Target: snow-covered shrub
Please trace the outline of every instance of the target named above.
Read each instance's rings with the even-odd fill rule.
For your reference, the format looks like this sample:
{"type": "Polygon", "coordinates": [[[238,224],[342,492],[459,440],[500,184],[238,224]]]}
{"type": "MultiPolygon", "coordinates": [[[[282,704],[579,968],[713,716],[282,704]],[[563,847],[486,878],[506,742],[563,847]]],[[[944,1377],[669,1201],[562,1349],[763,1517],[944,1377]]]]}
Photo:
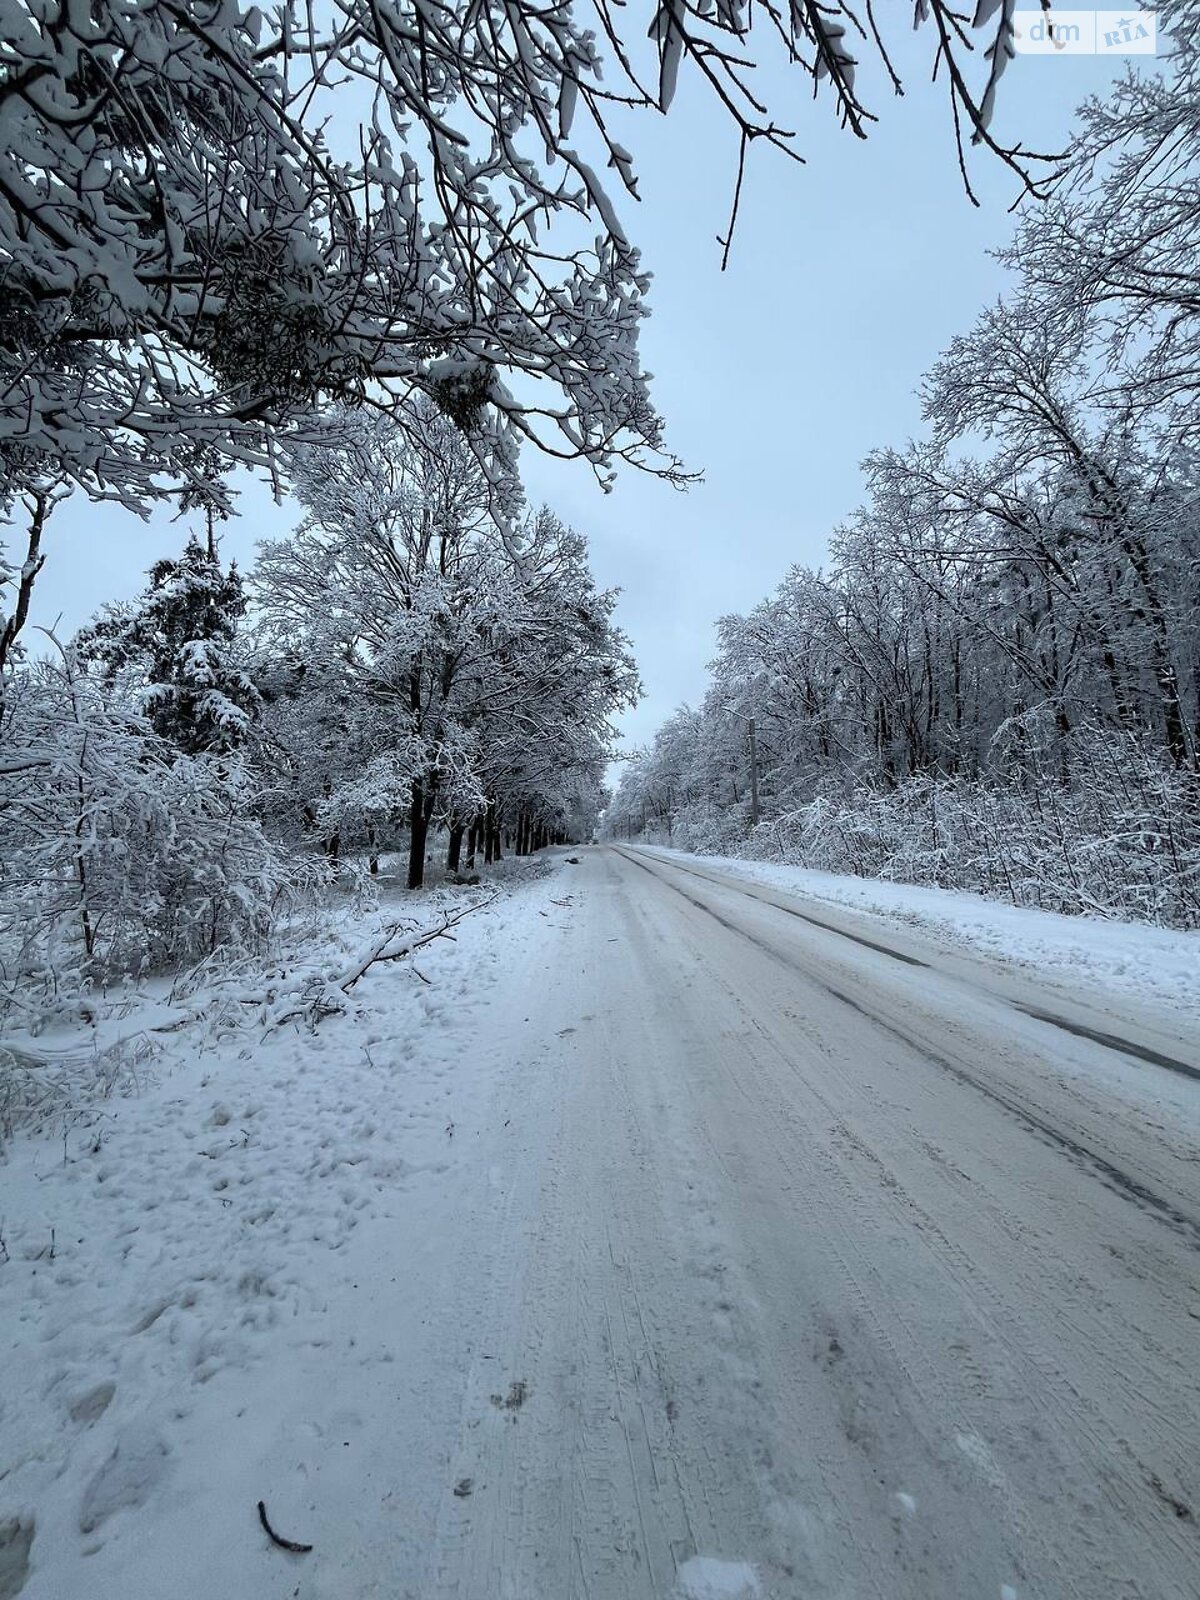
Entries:
{"type": "Polygon", "coordinates": [[[87,986],[264,948],[277,922],[310,894],[324,876],[318,865],[287,853],[269,839],[252,816],[253,797],[241,760],[208,754],[190,755],[156,733],[143,715],[111,704],[96,676],[87,672],[69,650],[37,663],[13,686],[0,753],[0,995],[71,996],[87,986]]]}
{"type": "Polygon", "coordinates": [[[44,1128],[57,1122],[64,1130],[82,1118],[91,1118],[97,1102],[135,1089],[161,1049],[161,1043],[144,1033],[81,1049],[77,1034],[68,1045],[54,1047],[13,1033],[0,1037],[0,1155],[19,1128],[44,1128]]]}
{"type": "Polygon", "coordinates": [[[660,827],[657,842],[704,854],[723,854],[736,852],[742,840],[743,830],[740,818],[731,815],[706,802],[698,802],[681,810],[674,819],[670,834],[660,827]]]}
{"type": "Polygon", "coordinates": [[[1003,741],[998,749],[999,769],[986,779],[942,778],[922,773],[891,789],[859,787],[843,795],[822,795],[763,824],[750,839],[748,853],[827,871],[974,891],[1061,912],[1127,916],[1178,927],[1200,927],[1200,775],[1168,764],[1141,740],[1086,727],[1072,735],[1070,754],[1074,782],[1064,785],[1027,740],[1018,758],[1003,741]]]}

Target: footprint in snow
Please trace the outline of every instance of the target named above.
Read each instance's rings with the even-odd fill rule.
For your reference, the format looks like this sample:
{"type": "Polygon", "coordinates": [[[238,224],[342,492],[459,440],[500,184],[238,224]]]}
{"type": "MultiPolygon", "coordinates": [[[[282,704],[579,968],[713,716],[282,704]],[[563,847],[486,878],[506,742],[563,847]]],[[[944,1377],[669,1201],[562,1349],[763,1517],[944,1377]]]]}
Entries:
{"type": "Polygon", "coordinates": [[[116,1392],[116,1384],[111,1381],[105,1381],[78,1397],[70,1404],[69,1414],[73,1422],[83,1425],[89,1425],[100,1417],[108,1408],[116,1392]]]}
{"type": "Polygon", "coordinates": [[[144,1424],[134,1424],[124,1430],[106,1461],[93,1477],[84,1493],[79,1520],[80,1532],[85,1535],[93,1533],[118,1511],[137,1508],[144,1505],[168,1471],[170,1463],[170,1447],[155,1430],[144,1424]]]}
{"type": "Polygon", "coordinates": [[[0,1518],[0,1600],[12,1600],[23,1588],[30,1572],[30,1554],[35,1532],[35,1518],[31,1515],[0,1518]]]}

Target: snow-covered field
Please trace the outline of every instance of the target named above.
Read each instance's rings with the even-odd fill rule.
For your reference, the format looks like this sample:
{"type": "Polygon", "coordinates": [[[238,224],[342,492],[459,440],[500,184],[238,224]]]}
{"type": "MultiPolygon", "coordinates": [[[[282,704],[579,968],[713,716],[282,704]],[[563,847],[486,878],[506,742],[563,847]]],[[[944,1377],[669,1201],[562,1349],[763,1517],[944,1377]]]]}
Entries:
{"type": "MultiPolygon", "coordinates": [[[[201,1027],[175,1038],[136,1094],[111,1098],[67,1127],[13,1141],[0,1168],[0,1596],[37,1600],[984,1600],[1192,1600],[1199,1568],[1195,1260],[1200,1241],[1200,1083],[1182,1068],[1200,1060],[1200,1032],[1173,1009],[1161,1024],[1177,1066],[1135,1058],[1021,1009],[1003,965],[921,966],[922,933],[651,853],[588,849],[506,892],[410,964],[371,969],[346,1015],[217,1045],[201,1027]],[[311,1550],[280,1549],[260,1525],[259,1501],[276,1533],[311,1550]]],[[[1117,997],[1105,1026],[1143,1040],[1117,997]]],[[[439,890],[416,903],[422,921],[455,892],[439,890]]]]}
{"type": "Polygon", "coordinates": [[[695,856],[681,850],[639,846],[668,859],[690,862],[867,914],[883,923],[917,932],[947,949],[973,952],[998,965],[1062,981],[1076,989],[1083,984],[1151,1000],[1200,1019],[1200,932],[1171,930],[1117,919],[1073,916],[1009,905],[972,893],[813,871],[798,866],[721,856],[695,856]]]}

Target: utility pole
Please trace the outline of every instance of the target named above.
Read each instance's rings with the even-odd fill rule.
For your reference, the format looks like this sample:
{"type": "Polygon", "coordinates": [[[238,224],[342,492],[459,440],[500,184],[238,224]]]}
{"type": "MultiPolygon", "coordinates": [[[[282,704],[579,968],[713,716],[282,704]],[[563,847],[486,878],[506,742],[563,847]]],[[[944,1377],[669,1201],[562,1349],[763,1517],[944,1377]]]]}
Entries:
{"type": "Polygon", "coordinates": [[[759,819],[758,769],[756,739],[756,719],[751,716],[748,721],[751,803],[750,819],[752,828],[758,825],[759,819]]]}
{"type": "Polygon", "coordinates": [[[759,781],[756,733],[756,718],[752,715],[747,715],[726,704],[722,709],[748,724],[749,770],[751,803],[750,810],[750,824],[751,830],[758,825],[760,818],[759,791],[759,781]]]}

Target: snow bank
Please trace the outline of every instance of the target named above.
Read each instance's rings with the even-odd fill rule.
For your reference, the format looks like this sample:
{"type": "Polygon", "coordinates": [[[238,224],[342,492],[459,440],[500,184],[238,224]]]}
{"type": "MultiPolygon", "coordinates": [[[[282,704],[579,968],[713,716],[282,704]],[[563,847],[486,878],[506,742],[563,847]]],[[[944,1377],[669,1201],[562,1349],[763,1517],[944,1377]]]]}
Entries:
{"type": "MultiPolygon", "coordinates": [[[[254,1515],[260,1497],[280,1534],[303,1540],[312,1530],[303,1481],[293,1459],[351,1452],[357,1414],[397,1356],[393,1319],[372,1295],[404,1295],[394,1276],[373,1287],[391,1233],[412,1223],[414,1204],[438,1215],[437,1186],[452,1182],[470,1112],[489,1081],[479,1022],[520,926],[549,926],[568,868],[519,880],[416,960],[372,968],[350,993],[348,1011],[310,1028],[248,1029],[217,1043],[201,1024],[167,1038],[141,1091],[79,1107],[38,1134],[14,1139],[0,1168],[0,1594],[38,1600],[89,1595],[139,1600],[177,1591],[172,1551],[196,1536],[206,1498],[237,1483],[238,1523],[223,1534],[204,1528],[206,1546],[236,1545],[236,1560],[213,1547],[212,1592],[236,1600],[295,1590],[287,1555],[270,1545],[254,1515]],[[337,1372],[335,1414],[320,1442],[262,1437],[263,1395],[309,1372],[337,1372]]],[[[416,896],[406,910],[423,925],[481,890],[416,896]]],[[[331,928],[330,945],[370,942],[380,915],[362,925],[331,928]]]]}
{"type": "Polygon", "coordinates": [[[664,847],[638,847],[666,858],[697,862],[755,882],[864,913],[886,923],[915,930],[954,953],[972,952],[1002,966],[1122,992],[1200,1018],[1200,932],[1163,929],[1148,924],[1061,914],[1005,904],[972,893],[820,872],[790,865],[719,856],[698,856],[664,847]]]}

